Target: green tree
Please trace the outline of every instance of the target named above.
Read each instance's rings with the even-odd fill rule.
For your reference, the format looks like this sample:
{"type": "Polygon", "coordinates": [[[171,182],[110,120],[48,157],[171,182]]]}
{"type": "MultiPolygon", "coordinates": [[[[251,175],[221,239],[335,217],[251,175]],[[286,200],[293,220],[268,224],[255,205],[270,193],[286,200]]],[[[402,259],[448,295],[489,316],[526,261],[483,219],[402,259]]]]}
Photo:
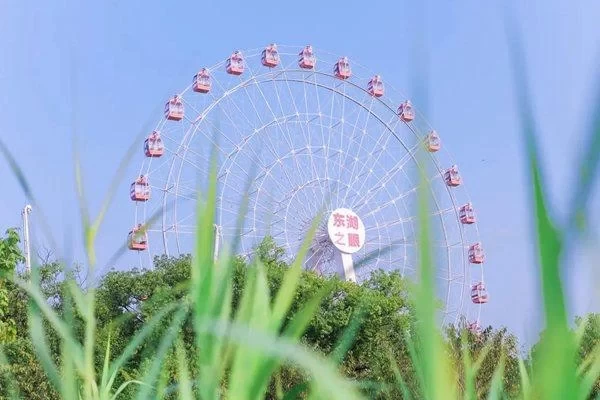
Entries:
{"type": "Polygon", "coordinates": [[[520,392],[518,339],[505,328],[495,329],[489,326],[477,335],[465,328],[461,329],[451,324],[446,330],[447,343],[454,368],[458,372],[459,386],[463,391],[465,387],[464,360],[464,352],[466,351],[472,362],[482,361],[475,377],[475,389],[477,398],[487,398],[493,375],[501,359],[504,358],[503,388],[508,398],[516,398],[520,392]]]}
{"type": "MultiPolygon", "coordinates": [[[[47,377],[35,353],[31,339],[28,332],[28,297],[26,293],[15,285],[12,280],[5,280],[4,287],[8,300],[9,307],[6,311],[6,318],[14,322],[16,334],[14,340],[4,345],[3,349],[9,363],[7,370],[11,376],[21,378],[14,382],[23,398],[35,400],[51,400],[59,398],[47,377]]],[[[63,276],[61,265],[57,262],[49,262],[39,266],[40,284],[42,291],[48,302],[56,307],[60,306],[60,294],[63,281],[60,276],[63,276]]],[[[54,361],[58,360],[59,341],[52,329],[46,329],[46,338],[55,354],[54,361]]],[[[9,398],[7,390],[7,382],[0,379],[0,399],[9,398]]],[[[1,378],[5,379],[10,375],[4,374],[1,378]]],[[[25,278],[24,274],[18,278],[25,278]]]]}
{"type": "Polygon", "coordinates": [[[11,228],[6,231],[6,236],[0,239],[0,344],[12,342],[16,339],[16,324],[13,318],[8,318],[9,302],[9,297],[6,278],[11,276],[15,271],[18,264],[24,260],[23,256],[19,247],[20,239],[16,229],[11,228]]]}
{"type": "MultiPolygon", "coordinates": [[[[575,324],[577,329],[584,329],[579,344],[579,363],[581,367],[581,372],[584,373],[590,370],[592,364],[600,355],[600,313],[591,313],[583,317],[579,316],[575,318],[575,324]]],[[[590,397],[591,398],[595,399],[600,397],[600,377],[596,381],[590,397]]]]}

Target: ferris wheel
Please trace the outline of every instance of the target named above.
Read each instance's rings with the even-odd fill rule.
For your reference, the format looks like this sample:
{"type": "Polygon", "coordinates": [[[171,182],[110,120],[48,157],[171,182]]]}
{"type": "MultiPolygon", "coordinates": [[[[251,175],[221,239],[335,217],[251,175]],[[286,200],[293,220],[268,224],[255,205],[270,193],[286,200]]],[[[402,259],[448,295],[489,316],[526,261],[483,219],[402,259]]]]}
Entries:
{"type": "Polygon", "coordinates": [[[352,60],[306,46],[292,47],[272,44],[264,48],[233,52],[224,60],[196,71],[190,85],[166,100],[164,114],[144,142],[144,158],[137,177],[131,185],[130,199],[135,203],[134,225],[129,234],[129,249],[138,251],[141,264],[151,264],[155,254],[175,255],[192,252],[196,203],[208,181],[211,155],[215,150],[218,166],[218,189],[216,222],[217,242],[230,243],[237,238],[241,254],[251,256],[257,245],[269,235],[293,259],[315,218],[321,221],[306,258],[305,268],[324,274],[336,273],[349,280],[364,281],[374,269],[397,270],[409,278],[415,276],[418,253],[416,199],[420,172],[427,176],[438,295],[442,304],[442,322],[469,321],[470,330],[478,331],[482,305],[489,300],[483,275],[484,251],[479,239],[476,215],[457,166],[442,145],[441,137],[407,99],[376,75],[352,60]],[[158,222],[140,234],[141,228],[159,209],[164,211],[158,222]],[[238,219],[240,205],[245,202],[248,211],[240,233],[238,219]]]}

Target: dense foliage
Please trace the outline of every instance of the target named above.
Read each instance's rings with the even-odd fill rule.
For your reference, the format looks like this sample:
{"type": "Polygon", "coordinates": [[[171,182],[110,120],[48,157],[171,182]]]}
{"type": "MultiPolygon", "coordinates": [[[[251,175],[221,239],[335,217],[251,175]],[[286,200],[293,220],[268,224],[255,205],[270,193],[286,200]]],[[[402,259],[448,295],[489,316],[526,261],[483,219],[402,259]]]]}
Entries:
{"type": "MultiPolygon", "coordinates": [[[[405,340],[416,322],[413,307],[409,300],[409,284],[397,273],[386,273],[378,271],[362,286],[332,278],[325,278],[305,271],[293,297],[293,302],[282,330],[291,322],[291,316],[296,314],[322,290],[327,292],[300,339],[306,346],[338,360],[343,374],[360,382],[365,393],[371,398],[401,398],[400,386],[393,384],[399,371],[409,391],[418,398],[420,391],[410,352],[405,340]],[[340,348],[339,343],[347,328],[354,324],[356,328],[351,342],[340,348]]],[[[106,348],[116,355],[122,353],[137,332],[167,303],[182,300],[187,291],[191,276],[191,256],[171,258],[165,256],[155,260],[154,268],[150,270],[111,271],[102,280],[97,288],[96,310],[97,330],[95,349],[97,370],[101,369],[106,348]]],[[[478,336],[450,325],[446,331],[446,344],[460,383],[460,390],[465,391],[464,354],[481,364],[476,376],[474,390],[478,398],[487,397],[499,359],[505,363],[503,382],[506,395],[512,398],[520,393],[519,356],[516,338],[504,328],[498,330],[488,327],[478,336]]],[[[8,368],[13,376],[21,376],[17,383],[20,391],[27,399],[50,399],[59,398],[35,355],[33,343],[27,332],[27,295],[8,280],[3,284],[9,306],[4,308],[3,318],[13,324],[15,334],[5,342],[4,352],[9,362],[8,368]]],[[[117,378],[117,384],[141,378],[169,326],[166,320],[164,326],[157,328],[121,369],[117,378]]],[[[259,246],[257,254],[264,264],[270,293],[278,292],[288,266],[281,259],[282,251],[267,239],[259,246]]],[[[50,304],[60,312],[63,306],[64,276],[58,263],[47,263],[40,268],[42,293],[50,304]]],[[[307,377],[295,365],[284,365],[274,374],[268,390],[268,398],[280,398],[280,394],[302,389],[307,377]]],[[[598,315],[591,315],[584,331],[580,350],[581,362],[587,360],[599,342],[598,315]]],[[[245,260],[237,257],[234,265],[232,306],[237,309],[251,267],[245,260]]],[[[173,347],[164,360],[163,383],[166,388],[174,384],[177,373],[177,351],[173,347]]],[[[184,350],[190,360],[197,349],[191,319],[182,324],[181,335],[184,350]]],[[[10,236],[0,242],[2,251],[12,257],[12,269],[21,259],[16,240],[10,236]]],[[[60,339],[48,329],[47,340],[57,363],[60,357],[60,339]]],[[[121,393],[121,398],[133,398],[136,387],[131,385],[121,393]]],[[[73,329],[82,335],[83,324],[81,317],[75,317],[73,329]]],[[[189,372],[193,378],[198,374],[197,366],[189,362],[189,372]]],[[[7,396],[7,386],[4,380],[0,390],[0,399],[7,396]]],[[[583,325],[583,320],[578,318],[577,325],[583,325]]]]}

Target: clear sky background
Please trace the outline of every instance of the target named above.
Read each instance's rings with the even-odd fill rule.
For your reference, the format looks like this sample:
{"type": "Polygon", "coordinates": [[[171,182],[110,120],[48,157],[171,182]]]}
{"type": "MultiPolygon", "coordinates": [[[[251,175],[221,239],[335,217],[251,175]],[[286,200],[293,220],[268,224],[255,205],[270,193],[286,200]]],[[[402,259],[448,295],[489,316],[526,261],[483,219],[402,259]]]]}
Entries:
{"type": "MultiPolygon", "coordinates": [[[[73,174],[72,130],[79,132],[85,182],[90,208],[95,215],[123,154],[139,133],[160,119],[165,98],[186,86],[199,67],[216,63],[235,49],[257,48],[271,42],[300,46],[306,44],[349,56],[384,76],[391,85],[412,96],[419,86],[428,88],[427,120],[443,134],[444,143],[458,163],[479,216],[479,229],[487,251],[486,278],[491,295],[482,323],[509,327],[526,345],[536,340],[540,328],[537,271],[533,243],[528,183],[503,19],[507,9],[513,12],[522,28],[534,105],[552,204],[559,219],[564,217],[589,115],[594,85],[599,84],[600,28],[600,4],[596,1],[469,1],[441,2],[373,1],[360,3],[324,0],[243,2],[239,1],[105,1],[94,4],[69,0],[41,4],[4,0],[0,5],[0,136],[19,160],[62,248],[74,247],[74,258],[83,260],[73,174]],[[414,81],[414,42],[423,36],[429,63],[427,85],[414,81]]],[[[600,246],[597,233],[600,220],[600,198],[597,188],[591,207],[592,235],[580,248],[564,274],[569,278],[569,306],[573,315],[600,310],[600,246]]],[[[127,187],[141,164],[141,150],[132,161],[97,241],[101,267],[123,240],[134,218],[127,187]]],[[[0,162],[0,227],[20,226],[20,211],[26,200],[5,162],[0,162]]]]}

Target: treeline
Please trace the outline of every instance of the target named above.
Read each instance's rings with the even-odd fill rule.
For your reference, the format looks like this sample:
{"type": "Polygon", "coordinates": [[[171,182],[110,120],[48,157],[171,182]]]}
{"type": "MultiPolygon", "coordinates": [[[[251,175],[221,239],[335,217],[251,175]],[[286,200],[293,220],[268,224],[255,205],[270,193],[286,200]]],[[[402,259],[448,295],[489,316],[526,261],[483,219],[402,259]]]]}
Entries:
{"type": "MultiPolygon", "coordinates": [[[[410,284],[398,274],[379,271],[361,285],[330,278],[325,278],[306,272],[295,292],[289,315],[294,315],[321,291],[327,291],[301,338],[303,344],[336,360],[344,375],[357,381],[367,397],[397,399],[407,395],[394,383],[400,375],[411,396],[417,399],[420,393],[418,371],[414,366],[406,339],[415,329],[416,319],[410,293],[410,284]],[[343,340],[349,326],[354,329],[351,342],[343,340]]],[[[113,354],[121,354],[138,331],[167,304],[181,300],[189,291],[191,256],[176,258],[162,257],[156,259],[152,270],[113,271],[106,274],[96,288],[96,370],[101,371],[107,349],[113,354]]],[[[28,333],[28,296],[8,279],[3,279],[0,291],[5,301],[2,314],[2,349],[6,359],[1,371],[0,398],[9,398],[7,376],[18,377],[17,386],[23,397],[29,399],[59,399],[35,353],[36,341],[44,340],[51,351],[54,363],[60,364],[61,339],[48,328],[43,338],[28,333]]],[[[510,398],[517,397],[521,390],[520,367],[531,368],[529,357],[521,358],[516,337],[505,329],[485,328],[479,336],[450,325],[445,332],[445,344],[454,368],[459,372],[464,366],[464,345],[468,346],[469,359],[482,363],[475,378],[476,392],[480,398],[486,397],[500,358],[504,362],[503,377],[504,394],[510,398]]],[[[119,372],[115,386],[140,379],[152,360],[161,338],[169,327],[165,320],[136,350],[119,372]]],[[[64,272],[57,262],[48,262],[40,268],[41,288],[49,304],[61,314],[67,309],[63,295],[67,289],[64,272]]],[[[283,251],[267,239],[258,247],[257,256],[264,263],[270,294],[278,292],[288,266],[282,260],[283,251]]],[[[277,369],[270,382],[267,399],[281,398],[284,393],[302,392],[307,377],[293,364],[277,369]]],[[[161,380],[166,398],[176,398],[177,355],[174,347],[164,360],[161,380]]],[[[238,256],[233,271],[232,309],[236,311],[251,267],[238,256]]],[[[600,315],[589,315],[594,322],[587,325],[580,347],[580,356],[583,361],[600,339],[600,315]]],[[[189,361],[198,350],[191,319],[182,325],[180,336],[189,361]]],[[[69,310],[75,313],[72,330],[83,338],[84,323],[75,310],[69,310]]],[[[10,263],[19,262],[19,256],[5,239],[0,250],[11,256],[10,263]]],[[[119,398],[133,398],[137,388],[134,384],[125,387],[119,398]]],[[[190,361],[188,367],[192,378],[200,376],[197,365],[190,361]]],[[[221,384],[226,391],[228,383],[225,378],[221,384]]],[[[419,343],[418,338],[413,337],[411,343],[419,343]]],[[[594,396],[600,393],[598,382],[594,396]]],[[[577,326],[585,322],[578,318],[577,326]]]]}

